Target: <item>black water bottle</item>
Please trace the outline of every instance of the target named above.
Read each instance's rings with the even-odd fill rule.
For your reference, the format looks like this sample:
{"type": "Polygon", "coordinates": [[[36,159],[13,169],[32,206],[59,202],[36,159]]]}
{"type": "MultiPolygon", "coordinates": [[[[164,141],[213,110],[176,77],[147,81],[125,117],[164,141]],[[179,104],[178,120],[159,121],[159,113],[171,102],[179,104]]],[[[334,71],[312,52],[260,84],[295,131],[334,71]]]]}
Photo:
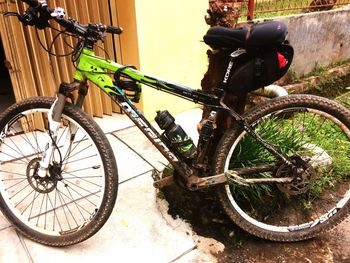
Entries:
{"type": "Polygon", "coordinates": [[[183,157],[187,159],[191,159],[195,157],[196,151],[196,147],[193,142],[191,138],[187,135],[180,125],[177,125],[173,116],[169,112],[165,110],[166,111],[158,111],[155,120],[161,129],[165,131],[165,135],[169,140],[171,144],[183,157]]]}

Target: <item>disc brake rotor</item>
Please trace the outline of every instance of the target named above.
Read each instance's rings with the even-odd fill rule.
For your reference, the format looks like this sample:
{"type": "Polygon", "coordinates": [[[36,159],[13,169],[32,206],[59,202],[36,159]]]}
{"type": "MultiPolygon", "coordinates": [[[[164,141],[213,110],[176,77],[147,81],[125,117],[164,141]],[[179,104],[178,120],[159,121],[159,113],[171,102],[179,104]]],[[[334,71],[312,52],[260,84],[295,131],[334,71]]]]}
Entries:
{"type": "Polygon", "coordinates": [[[40,166],[39,164],[41,160],[41,158],[35,158],[29,162],[26,172],[27,179],[31,187],[36,191],[40,193],[49,193],[56,189],[57,184],[57,180],[52,179],[50,176],[42,177],[39,176],[37,172],[40,166]]]}

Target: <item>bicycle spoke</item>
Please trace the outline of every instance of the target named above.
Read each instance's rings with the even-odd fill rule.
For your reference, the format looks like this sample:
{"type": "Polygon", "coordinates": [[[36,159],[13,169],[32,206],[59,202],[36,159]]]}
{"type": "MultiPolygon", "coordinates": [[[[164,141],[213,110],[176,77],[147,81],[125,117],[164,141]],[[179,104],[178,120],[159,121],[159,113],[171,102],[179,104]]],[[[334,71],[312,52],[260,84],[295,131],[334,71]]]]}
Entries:
{"type": "Polygon", "coordinates": [[[78,159],[68,162],[64,163],[67,165],[81,161],[92,158],[99,156],[97,154],[93,154],[95,155],[91,155],[83,158],[78,159]]]}
{"type": "MultiPolygon", "coordinates": [[[[37,149],[35,149],[35,147],[31,144],[30,140],[26,134],[27,133],[23,133],[23,131],[19,131],[21,132],[17,131],[13,126],[12,130],[13,129],[15,134],[21,138],[30,145],[30,147],[34,150],[35,154],[39,155],[38,154],[37,149]]],[[[13,142],[10,136],[9,139],[13,142]]],[[[34,133],[35,133],[35,131],[31,132],[34,133]]]]}
{"type": "MultiPolygon", "coordinates": [[[[101,188],[103,186],[98,184],[97,184],[93,182],[87,180],[82,177],[76,176],[73,174],[71,173],[73,172],[65,172],[62,174],[68,174],[74,177],[71,179],[79,179],[87,183],[101,188]]],[[[87,169],[82,169],[78,171],[86,170],[87,169]]],[[[64,177],[65,180],[68,180],[66,179],[68,178],[64,177]]],[[[97,178],[99,177],[94,177],[97,178]]],[[[91,169],[90,167],[89,169],[91,169]]]]}
{"type": "MultiPolygon", "coordinates": [[[[13,188],[18,185],[19,185],[23,182],[27,181],[26,177],[25,179],[24,179],[17,183],[11,186],[6,188],[5,190],[7,191],[13,188]]],[[[30,185],[26,185],[26,187],[25,187],[15,194],[8,199],[11,199],[21,192],[30,185]]]]}
{"type": "MultiPolygon", "coordinates": [[[[61,203],[62,205],[62,200],[65,206],[66,206],[69,213],[71,217],[75,223],[78,228],[79,226],[79,225],[71,210],[67,204],[65,202],[61,194],[59,193],[61,192],[58,192],[59,198],[60,196],[61,203]]],[[[68,218],[66,217],[67,218],[67,222],[69,225],[70,229],[72,229],[72,227],[70,225],[68,218]]]]}
{"type": "MultiPolygon", "coordinates": [[[[66,220],[65,220],[68,225],[69,229],[72,229],[70,225],[69,220],[66,213],[65,208],[65,204],[63,204],[64,202],[64,200],[62,204],[62,201],[60,197],[59,195],[59,198],[63,212],[66,220]]],[[[57,195],[57,191],[54,193],[56,193],[55,196],[57,195]]],[[[69,208],[67,207],[66,207],[67,209],[69,208]]]]}
{"type": "MultiPolygon", "coordinates": [[[[88,193],[90,194],[87,196],[91,196],[93,195],[99,198],[99,197],[101,197],[96,194],[100,192],[100,190],[96,192],[92,192],[72,182],[65,182],[67,186],[68,187],[77,193],[79,193],[73,188],[72,187],[72,186],[76,186],[75,187],[84,191],[88,193]]],[[[94,205],[96,204],[91,203],[94,205]]]]}
{"type": "MultiPolygon", "coordinates": [[[[56,220],[57,220],[61,231],[63,231],[62,227],[59,220],[58,219],[56,212],[56,209],[53,205],[50,197],[49,194],[47,196],[51,206],[54,214],[54,218],[56,218],[56,220]]],[[[46,222],[45,224],[45,230],[46,228],[46,222]]],[[[48,213],[45,213],[45,217],[47,214],[48,213]]],[[[54,229],[53,230],[54,232],[54,229]]]]}
{"type": "MultiPolygon", "coordinates": [[[[70,158],[71,158],[82,152],[81,150],[80,152],[73,154],[75,155],[71,155],[84,140],[85,137],[86,139],[86,136],[84,136],[83,139],[82,138],[79,142],[75,143],[74,147],[71,149],[70,150],[65,157],[63,161],[65,162],[66,161],[70,158]]],[[[90,147],[93,145],[88,146],[90,147]]],[[[84,148],[83,150],[85,150],[84,148]]]]}
{"type": "Polygon", "coordinates": [[[30,203],[31,207],[30,212],[28,217],[28,221],[30,221],[31,215],[33,211],[35,200],[41,195],[39,194],[35,191],[34,193],[34,197],[32,202],[30,203]]]}
{"type": "MultiPolygon", "coordinates": [[[[88,146],[76,153],[72,155],[67,156],[69,155],[66,156],[68,157],[63,160],[66,161],[67,161],[72,158],[78,155],[79,154],[80,154],[84,152],[92,147],[92,144],[88,146]]],[[[72,150],[71,153],[73,152],[72,150]]]]}

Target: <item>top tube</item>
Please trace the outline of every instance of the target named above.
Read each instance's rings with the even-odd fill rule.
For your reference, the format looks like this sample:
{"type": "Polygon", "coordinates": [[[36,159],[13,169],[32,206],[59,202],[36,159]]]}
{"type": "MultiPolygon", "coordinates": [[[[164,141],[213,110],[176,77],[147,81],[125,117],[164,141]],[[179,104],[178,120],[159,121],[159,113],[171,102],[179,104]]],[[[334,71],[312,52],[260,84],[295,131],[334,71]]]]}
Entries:
{"type": "Polygon", "coordinates": [[[200,90],[195,90],[185,86],[177,84],[151,76],[143,74],[139,71],[122,65],[115,62],[95,55],[94,51],[93,51],[84,47],[79,57],[77,68],[74,73],[74,79],[81,81],[88,79],[109,94],[122,95],[125,94],[121,91],[122,87],[116,86],[111,76],[108,75],[108,71],[113,74],[119,69],[123,68],[121,73],[123,77],[129,78],[136,81],[156,89],[161,90],[194,102],[202,104],[211,104],[216,106],[220,105],[218,96],[206,93],[200,90]]]}

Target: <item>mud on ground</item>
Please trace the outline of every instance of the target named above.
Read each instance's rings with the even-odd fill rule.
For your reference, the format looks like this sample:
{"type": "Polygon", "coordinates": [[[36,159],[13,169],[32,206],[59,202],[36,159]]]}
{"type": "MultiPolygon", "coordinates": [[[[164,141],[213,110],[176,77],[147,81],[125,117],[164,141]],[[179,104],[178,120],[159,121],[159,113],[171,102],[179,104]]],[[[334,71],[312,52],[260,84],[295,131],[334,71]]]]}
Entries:
{"type": "MultiPolygon", "coordinates": [[[[223,251],[213,255],[219,263],[233,262],[234,263],[294,263],[350,263],[350,218],[331,231],[311,240],[291,243],[273,242],[254,237],[242,230],[229,220],[219,205],[215,197],[214,191],[188,192],[175,185],[162,189],[161,196],[167,200],[169,204],[169,212],[174,218],[179,217],[185,220],[192,225],[193,230],[200,236],[215,239],[218,243],[222,243],[225,247],[223,251]]],[[[206,249],[200,246],[199,244],[197,249],[206,249]]],[[[205,254],[209,251],[203,251],[205,254]]]]}

